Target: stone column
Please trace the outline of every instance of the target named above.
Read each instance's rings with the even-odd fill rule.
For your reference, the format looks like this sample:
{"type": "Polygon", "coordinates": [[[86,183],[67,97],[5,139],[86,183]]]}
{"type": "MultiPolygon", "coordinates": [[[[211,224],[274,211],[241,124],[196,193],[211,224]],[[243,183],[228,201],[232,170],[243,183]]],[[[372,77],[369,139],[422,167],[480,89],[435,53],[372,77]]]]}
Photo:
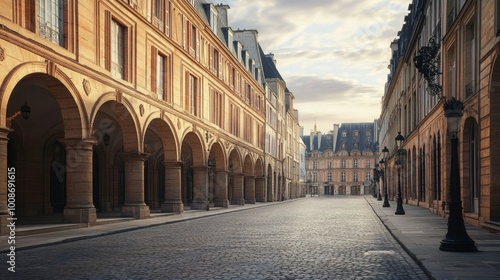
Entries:
{"type": "Polygon", "coordinates": [[[182,213],[184,210],[184,206],[182,202],[181,174],[181,170],[182,162],[173,161],[171,162],[165,162],[165,199],[161,207],[161,212],[178,213],[182,213]]]}
{"type": "Polygon", "coordinates": [[[125,199],[124,204],[122,207],[122,216],[129,217],[133,217],[137,219],[142,219],[150,217],[150,212],[149,208],[144,201],[144,162],[147,156],[146,154],[138,153],[127,153],[122,156],[124,164],[125,174],[125,199]]]}
{"type": "Polygon", "coordinates": [[[75,223],[81,223],[96,224],[96,210],[93,204],[93,149],[94,141],[83,140],[79,139],[65,139],[64,142],[66,150],[66,165],[65,169],[66,175],[66,204],[63,212],[64,222],[75,223]]]}
{"type": "Polygon", "coordinates": [[[244,188],[244,174],[234,174],[233,177],[233,194],[231,204],[236,205],[244,205],[245,201],[244,200],[244,192],[243,194],[244,188]]]}
{"type": "Polygon", "coordinates": [[[0,193],[0,236],[4,236],[9,235],[10,229],[8,226],[12,220],[8,220],[14,216],[15,216],[15,212],[16,198],[18,198],[20,194],[16,192],[16,174],[14,174],[14,182],[12,179],[12,175],[10,181],[7,176],[7,172],[16,172],[16,170],[8,169],[10,168],[7,164],[7,152],[8,136],[7,136],[10,131],[8,128],[0,128],[0,193]],[[8,209],[13,207],[8,207],[9,202],[8,199],[14,203],[9,206],[14,206],[14,214],[11,216],[8,209]],[[8,198],[8,191],[12,191],[13,189],[16,197],[12,198],[8,198]],[[9,186],[9,180],[11,184],[9,186]]]}
{"type": "Polygon", "coordinates": [[[255,204],[256,202],[255,196],[256,192],[255,187],[255,177],[253,176],[245,176],[245,203],[255,204]]]}
{"type": "Polygon", "coordinates": [[[214,206],[217,207],[221,207],[228,208],[229,204],[228,197],[228,192],[227,188],[228,184],[228,172],[226,171],[217,171],[215,174],[215,180],[214,185],[215,191],[214,206]]]}
{"type": "Polygon", "coordinates": [[[265,202],[267,201],[266,196],[267,195],[266,190],[266,177],[257,177],[255,180],[255,191],[256,201],[259,202],[265,202]]]}
{"type": "Polygon", "coordinates": [[[208,205],[208,168],[205,166],[199,166],[197,167],[193,167],[193,200],[191,204],[191,209],[196,210],[208,210],[209,206],[208,205]]]}

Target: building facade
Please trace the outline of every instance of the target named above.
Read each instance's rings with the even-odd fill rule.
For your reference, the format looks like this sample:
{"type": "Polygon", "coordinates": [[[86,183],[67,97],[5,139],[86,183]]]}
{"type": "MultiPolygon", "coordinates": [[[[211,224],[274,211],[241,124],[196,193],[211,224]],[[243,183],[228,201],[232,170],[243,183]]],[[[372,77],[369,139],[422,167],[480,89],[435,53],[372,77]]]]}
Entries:
{"type": "Polygon", "coordinates": [[[324,134],[314,129],[309,136],[302,136],[302,139],[306,146],[306,164],[307,186],[312,194],[340,195],[358,195],[367,194],[373,191],[375,184],[373,172],[376,164],[377,140],[377,122],[371,123],[347,123],[339,125],[334,125],[334,130],[324,134]]]}
{"type": "Polygon", "coordinates": [[[408,203],[428,208],[437,214],[446,215],[449,189],[451,143],[443,107],[446,101],[455,98],[463,102],[464,108],[458,136],[461,197],[465,221],[476,226],[499,230],[500,213],[499,208],[500,194],[496,185],[496,171],[497,150],[494,146],[498,136],[496,126],[500,121],[496,114],[498,74],[498,52],[500,45],[500,3],[496,1],[461,1],[457,0],[441,1],[430,0],[426,1],[413,1],[409,8],[409,13],[399,34],[399,38],[395,40],[386,91],[382,103],[380,145],[389,147],[389,178],[390,198],[396,195],[394,179],[396,175],[394,138],[399,131],[404,137],[404,165],[402,170],[403,200],[408,203]]]}
{"type": "MultiPolygon", "coordinates": [[[[242,42],[234,39],[234,33],[228,23],[228,6],[211,4],[204,1],[158,0],[145,1],[125,0],[100,1],[23,1],[3,3],[0,12],[0,128],[0,167],[15,171],[15,216],[36,216],[62,213],[65,222],[95,224],[98,213],[119,211],[123,215],[140,219],[149,217],[151,210],[179,213],[185,208],[202,209],[262,201],[275,201],[276,180],[271,180],[265,175],[283,173],[281,167],[266,164],[265,143],[267,83],[262,76],[263,69],[256,64],[258,54],[253,57],[242,42]]],[[[5,171],[0,178],[0,233],[4,235],[9,212],[7,201],[7,175],[5,171]]]]}

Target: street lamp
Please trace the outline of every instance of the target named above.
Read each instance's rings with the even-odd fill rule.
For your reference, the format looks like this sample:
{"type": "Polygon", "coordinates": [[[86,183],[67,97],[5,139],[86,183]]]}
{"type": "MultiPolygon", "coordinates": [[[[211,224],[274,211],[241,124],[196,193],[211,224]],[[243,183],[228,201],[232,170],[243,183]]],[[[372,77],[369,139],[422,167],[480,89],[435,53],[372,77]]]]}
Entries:
{"type": "Polygon", "coordinates": [[[380,178],[382,175],[381,166],[380,168],[379,163],[377,163],[375,164],[376,174],[376,181],[378,184],[377,197],[377,201],[382,201],[380,190],[380,178]]]}
{"type": "Polygon", "coordinates": [[[382,151],[382,152],[384,156],[383,161],[379,162],[383,165],[384,169],[384,178],[383,176],[384,182],[383,180],[384,188],[384,200],[383,207],[390,207],[389,201],[388,198],[387,177],[388,154],[389,152],[388,148],[385,146],[382,151]]]}
{"type": "Polygon", "coordinates": [[[406,213],[405,212],[402,205],[402,197],[400,173],[401,173],[401,169],[403,165],[403,152],[402,145],[405,139],[401,134],[401,132],[398,132],[398,134],[395,139],[397,146],[397,155],[396,162],[398,177],[398,182],[397,203],[397,208],[395,214],[398,215],[403,215],[406,213]]]}
{"type": "Polygon", "coordinates": [[[458,154],[458,135],[460,128],[460,120],[463,114],[463,103],[455,98],[453,97],[444,103],[444,111],[447,121],[448,131],[451,143],[451,165],[449,191],[450,195],[448,224],[448,230],[446,236],[441,242],[439,249],[443,251],[466,252],[472,252],[477,251],[475,243],[467,234],[462,214],[462,204],[460,190],[460,184],[458,154]]]}

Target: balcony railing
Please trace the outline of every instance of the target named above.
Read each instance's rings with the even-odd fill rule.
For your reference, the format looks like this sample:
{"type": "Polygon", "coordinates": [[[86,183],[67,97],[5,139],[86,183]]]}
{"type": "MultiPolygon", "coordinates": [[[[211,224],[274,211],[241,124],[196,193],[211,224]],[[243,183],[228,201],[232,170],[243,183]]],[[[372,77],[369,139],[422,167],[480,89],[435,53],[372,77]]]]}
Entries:
{"type": "Polygon", "coordinates": [[[466,83],[465,90],[465,99],[467,99],[474,95],[476,91],[475,80],[472,80],[472,81],[467,84],[466,83]]]}

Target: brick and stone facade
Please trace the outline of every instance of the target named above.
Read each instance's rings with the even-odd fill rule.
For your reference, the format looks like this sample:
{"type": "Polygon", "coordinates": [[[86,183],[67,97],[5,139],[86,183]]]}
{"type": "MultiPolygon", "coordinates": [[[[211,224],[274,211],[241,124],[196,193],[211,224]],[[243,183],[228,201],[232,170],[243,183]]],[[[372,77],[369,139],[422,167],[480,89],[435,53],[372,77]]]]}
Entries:
{"type": "MultiPolygon", "coordinates": [[[[274,166],[264,166],[265,81],[256,77],[257,70],[242,43],[232,39],[232,31],[228,24],[228,6],[211,4],[204,1],[147,1],[98,0],[92,1],[46,1],[47,9],[41,9],[38,1],[4,2],[0,12],[0,169],[16,168],[16,216],[34,216],[62,213],[66,222],[95,224],[97,213],[119,211],[124,215],[140,219],[149,217],[151,210],[179,213],[186,207],[201,209],[277,199],[267,188],[274,188],[275,181],[267,182],[266,173],[274,174],[274,166]],[[22,118],[24,104],[30,107],[29,118],[22,118]]],[[[8,216],[6,171],[0,178],[0,209],[2,234],[6,228],[3,224],[8,216]]]]}

